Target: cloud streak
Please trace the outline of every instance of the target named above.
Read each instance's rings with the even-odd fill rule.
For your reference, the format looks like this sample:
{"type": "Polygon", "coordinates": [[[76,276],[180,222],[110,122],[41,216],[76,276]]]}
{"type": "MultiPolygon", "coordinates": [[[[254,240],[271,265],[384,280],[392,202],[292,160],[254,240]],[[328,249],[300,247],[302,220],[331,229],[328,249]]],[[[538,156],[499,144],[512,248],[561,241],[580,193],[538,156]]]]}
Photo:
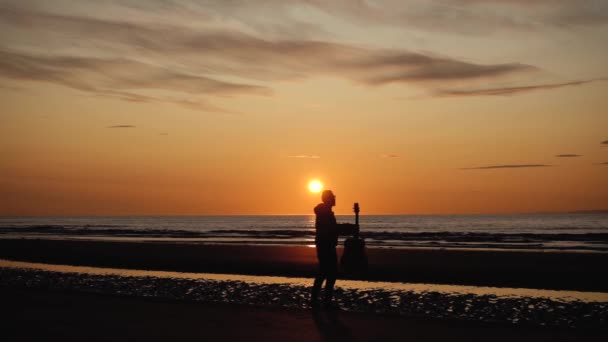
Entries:
{"type": "Polygon", "coordinates": [[[137,126],[131,125],[115,125],[106,127],[107,128],[134,128],[137,126]]]}
{"type": "Polygon", "coordinates": [[[396,154],[383,154],[382,157],[385,158],[397,158],[400,156],[396,154]]]}
{"type": "Polygon", "coordinates": [[[286,157],[288,157],[288,158],[305,159],[318,159],[321,157],[317,155],[291,155],[286,157]]]}
{"type": "MultiPolygon", "coordinates": [[[[261,94],[269,94],[270,90],[264,87],[252,85],[231,83],[217,80],[202,76],[191,75],[131,60],[119,58],[105,59],[94,57],[55,56],[41,55],[32,55],[4,50],[0,50],[0,76],[16,80],[39,81],[44,81],[58,84],[82,91],[103,96],[115,97],[132,102],[147,102],[158,101],[178,103],[185,100],[177,100],[173,98],[147,95],[135,92],[145,90],[161,90],[184,93],[195,95],[252,93],[261,94]]],[[[201,101],[200,108],[209,109],[215,109],[210,106],[205,106],[201,101]]],[[[183,105],[194,105],[195,102],[188,103],[182,102],[183,105]]]]}
{"type": "Polygon", "coordinates": [[[462,168],[462,170],[480,170],[501,169],[507,169],[528,168],[550,167],[551,167],[551,165],[539,164],[508,164],[504,165],[498,165],[484,166],[478,167],[462,168]]]}
{"type": "Polygon", "coordinates": [[[597,79],[581,80],[561,83],[545,84],[524,86],[481,89],[457,90],[459,89],[445,90],[439,90],[436,94],[439,96],[486,96],[509,95],[513,95],[521,93],[534,91],[560,88],[565,87],[582,85],[599,81],[606,81],[606,78],[595,78],[597,79]]]}
{"type": "Polygon", "coordinates": [[[581,155],[575,154],[558,154],[560,155],[556,155],[555,157],[562,158],[568,158],[581,157],[581,155]]]}

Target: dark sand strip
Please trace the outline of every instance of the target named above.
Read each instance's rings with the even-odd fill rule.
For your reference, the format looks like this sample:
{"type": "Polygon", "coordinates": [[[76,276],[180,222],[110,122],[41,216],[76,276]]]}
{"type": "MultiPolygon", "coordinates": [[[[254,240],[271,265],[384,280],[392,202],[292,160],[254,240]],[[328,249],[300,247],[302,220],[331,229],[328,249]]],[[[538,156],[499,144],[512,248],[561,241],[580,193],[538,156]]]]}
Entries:
{"type": "Polygon", "coordinates": [[[179,341],[324,341],[484,341],[605,341],[608,336],[607,331],[591,330],[562,329],[532,326],[514,326],[505,324],[405,317],[393,315],[380,315],[344,312],[325,312],[315,313],[309,310],[218,304],[207,304],[178,301],[144,299],[76,293],[0,288],[0,318],[3,327],[1,336],[4,341],[166,341],[174,340],[179,341]]]}
{"type": "MultiPolygon", "coordinates": [[[[384,314],[397,314],[405,316],[492,322],[507,322],[517,325],[531,325],[585,329],[608,329],[608,301],[604,293],[568,291],[535,290],[525,289],[523,293],[517,294],[519,289],[504,289],[505,293],[498,294],[499,288],[466,287],[451,285],[429,285],[419,284],[366,282],[341,280],[334,294],[335,304],[344,311],[384,314]]],[[[0,267],[0,287],[5,287],[46,291],[63,291],[162,299],[194,301],[207,303],[244,304],[256,306],[279,306],[293,308],[310,309],[311,279],[263,276],[225,275],[205,273],[190,273],[96,268],[77,266],[54,265],[50,267],[59,271],[24,268],[0,267]]],[[[46,264],[31,264],[44,268],[46,264]]],[[[0,265],[7,262],[0,259],[0,265]]],[[[12,263],[27,264],[23,262],[12,263]]]]}
{"type": "MultiPolygon", "coordinates": [[[[491,250],[437,249],[418,248],[402,249],[387,249],[369,248],[368,254],[370,266],[367,280],[516,287],[608,292],[608,282],[604,276],[605,267],[608,263],[608,253],[593,253],[491,250]]],[[[207,245],[195,244],[145,242],[147,243],[52,240],[0,239],[0,258],[36,262],[121,268],[174,271],[312,277],[316,270],[315,248],[296,246],[207,245]]]]}

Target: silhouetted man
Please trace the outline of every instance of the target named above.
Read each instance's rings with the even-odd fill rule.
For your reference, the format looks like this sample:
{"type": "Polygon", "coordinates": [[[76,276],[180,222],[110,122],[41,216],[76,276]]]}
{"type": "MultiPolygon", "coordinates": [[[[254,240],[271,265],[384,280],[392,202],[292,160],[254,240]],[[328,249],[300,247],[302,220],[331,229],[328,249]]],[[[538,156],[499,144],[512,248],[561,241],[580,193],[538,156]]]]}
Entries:
{"type": "Polygon", "coordinates": [[[319,307],[319,292],[324,281],[326,281],[325,288],[324,306],[328,308],[332,307],[333,292],[338,270],[336,248],[339,235],[354,234],[358,229],[357,225],[349,224],[338,224],[331,208],[336,205],[335,196],[331,190],[325,190],[322,194],[322,203],[318,204],[314,209],[316,216],[315,226],[316,230],[315,241],[317,254],[319,265],[319,270],[314,282],[311,295],[311,306],[315,307],[319,307]]]}

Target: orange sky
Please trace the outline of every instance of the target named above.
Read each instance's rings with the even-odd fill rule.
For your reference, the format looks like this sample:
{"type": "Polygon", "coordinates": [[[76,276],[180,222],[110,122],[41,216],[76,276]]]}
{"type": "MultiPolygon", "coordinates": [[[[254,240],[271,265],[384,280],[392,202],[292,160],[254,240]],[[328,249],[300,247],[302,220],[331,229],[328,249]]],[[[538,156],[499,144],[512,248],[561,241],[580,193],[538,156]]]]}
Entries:
{"type": "Polygon", "coordinates": [[[4,1],[0,5],[0,215],[209,215],[232,214],[310,214],[320,195],[308,192],[306,183],[316,177],[337,194],[337,213],[350,213],[353,201],[361,202],[362,214],[498,213],[608,209],[608,64],[608,45],[608,5],[595,1],[537,1],[533,2],[449,0],[437,1],[332,2],[298,1],[239,2],[151,1],[143,3],[58,0],[51,3],[36,1],[4,1]]]}

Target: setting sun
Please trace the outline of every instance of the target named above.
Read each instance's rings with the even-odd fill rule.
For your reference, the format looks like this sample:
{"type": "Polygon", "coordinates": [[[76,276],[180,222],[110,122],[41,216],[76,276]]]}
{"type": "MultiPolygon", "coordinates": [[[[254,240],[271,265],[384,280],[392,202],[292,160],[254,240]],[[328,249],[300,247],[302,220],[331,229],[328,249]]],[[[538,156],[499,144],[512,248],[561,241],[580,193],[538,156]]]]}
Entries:
{"type": "Polygon", "coordinates": [[[309,191],[314,192],[312,193],[317,193],[323,190],[323,184],[318,180],[313,180],[309,182],[308,187],[309,191]]]}

